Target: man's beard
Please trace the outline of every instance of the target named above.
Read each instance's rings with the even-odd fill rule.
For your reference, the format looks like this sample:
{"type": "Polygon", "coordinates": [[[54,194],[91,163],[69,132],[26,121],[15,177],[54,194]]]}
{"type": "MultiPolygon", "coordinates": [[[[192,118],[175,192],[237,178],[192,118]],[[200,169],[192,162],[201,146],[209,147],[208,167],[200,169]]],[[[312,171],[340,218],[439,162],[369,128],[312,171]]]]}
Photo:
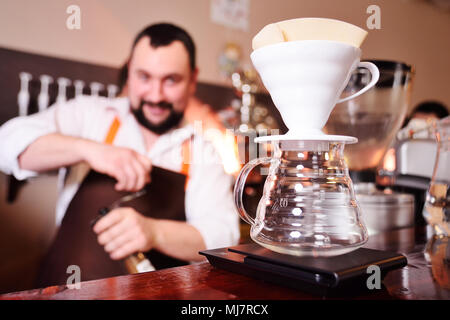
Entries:
{"type": "Polygon", "coordinates": [[[148,101],[142,100],[138,108],[137,109],[131,108],[132,112],[139,123],[140,124],[149,130],[159,135],[163,134],[175,127],[180,123],[183,117],[183,112],[176,112],[173,108],[173,104],[163,101],[155,104],[148,101]],[[167,110],[171,110],[169,116],[163,121],[159,124],[153,124],[146,118],[144,114],[143,107],[146,104],[152,106],[157,106],[167,110]]]}

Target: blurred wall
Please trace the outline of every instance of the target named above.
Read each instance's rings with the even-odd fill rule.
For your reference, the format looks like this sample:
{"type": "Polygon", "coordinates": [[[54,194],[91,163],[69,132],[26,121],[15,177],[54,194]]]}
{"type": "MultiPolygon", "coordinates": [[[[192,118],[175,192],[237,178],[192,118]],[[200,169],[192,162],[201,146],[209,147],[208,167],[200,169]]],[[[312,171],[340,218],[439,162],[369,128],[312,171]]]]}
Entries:
{"type": "Polygon", "coordinates": [[[0,0],[0,46],[112,66],[119,66],[125,61],[133,38],[137,32],[149,23],[165,21],[176,23],[186,28],[195,38],[198,48],[198,62],[200,69],[200,80],[217,84],[227,83],[220,76],[217,62],[219,54],[227,41],[234,41],[242,46],[244,62],[249,63],[252,37],[267,23],[290,18],[313,16],[340,19],[357,25],[367,30],[366,21],[369,16],[366,10],[369,5],[375,4],[381,8],[381,30],[369,30],[369,35],[363,46],[363,58],[392,59],[415,65],[417,74],[412,99],[413,106],[424,99],[438,99],[450,107],[450,90],[448,90],[448,78],[450,71],[450,12],[433,5],[423,0],[386,0],[382,1],[370,0],[250,0],[249,31],[230,29],[212,22],[210,18],[210,0],[132,0],[128,1],[120,0],[0,0]],[[81,30],[70,30],[66,28],[67,6],[75,4],[81,8],[81,30]]]}

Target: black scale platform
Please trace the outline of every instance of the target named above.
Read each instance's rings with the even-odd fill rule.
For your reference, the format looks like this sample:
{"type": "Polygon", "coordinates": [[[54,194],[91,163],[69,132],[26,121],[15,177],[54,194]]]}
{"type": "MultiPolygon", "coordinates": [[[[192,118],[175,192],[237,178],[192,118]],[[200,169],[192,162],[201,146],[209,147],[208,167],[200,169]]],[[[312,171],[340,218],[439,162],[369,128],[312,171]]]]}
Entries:
{"type": "Polygon", "coordinates": [[[343,293],[348,294],[357,293],[368,290],[367,285],[367,280],[374,273],[367,268],[373,265],[379,266],[382,280],[389,271],[406,266],[408,260],[402,254],[365,248],[360,248],[347,254],[331,257],[299,257],[273,252],[254,243],[250,243],[227,248],[223,248],[203,251],[199,253],[206,256],[211,265],[222,269],[298,289],[305,292],[322,295],[330,295],[343,293]]]}

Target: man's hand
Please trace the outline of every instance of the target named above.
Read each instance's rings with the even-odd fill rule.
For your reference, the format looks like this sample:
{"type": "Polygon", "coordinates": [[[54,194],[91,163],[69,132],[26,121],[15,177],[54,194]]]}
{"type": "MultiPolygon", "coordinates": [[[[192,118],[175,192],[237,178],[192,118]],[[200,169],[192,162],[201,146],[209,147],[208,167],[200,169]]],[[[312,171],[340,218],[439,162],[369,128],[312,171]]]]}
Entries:
{"type": "Polygon", "coordinates": [[[150,181],[151,162],[148,158],[138,153],[131,149],[103,144],[95,141],[53,133],[41,137],[37,139],[31,144],[19,155],[18,160],[20,168],[33,171],[42,172],[68,166],[84,161],[88,162],[91,167],[95,170],[113,177],[117,180],[116,190],[121,191],[137,191],[143,188],[144,185],[150,181]]]}
{"type": "Polygon", "coordinates": [[[143,188],[150,180],[151,161],[148,158],[131,149],[92,142],[84,151],[84,158],[94,170],[108,175],[114,177],[117,181],[115,187],[117,191],[137,191],[143,188]]]}
{"type": "Polygon", "coordinates": [[[132,208],[123,207],[115,209],[110,212],[96,223],[93,229],[97,236],[98,243],[104,247],[105,251],[110,254],[111,259],[118,260],[125,258],[130,255],[137,252],[144,252],[149,250],[154,246],[156,239],[156,228],[157,220],[142,215],[132,208]]]}

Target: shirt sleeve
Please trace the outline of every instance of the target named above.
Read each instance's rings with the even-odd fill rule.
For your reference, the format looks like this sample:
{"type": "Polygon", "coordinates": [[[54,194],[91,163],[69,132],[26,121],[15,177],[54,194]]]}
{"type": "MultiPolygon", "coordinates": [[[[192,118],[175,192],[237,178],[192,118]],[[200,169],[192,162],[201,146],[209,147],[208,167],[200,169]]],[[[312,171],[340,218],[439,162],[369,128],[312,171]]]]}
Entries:
{"type": "Polygon", "coordinates": [[[238,244],[240,235],[239,228],[239,218],[235,208],[232,196],[232,177],[226,174],[220,159],[211,144],[199,141],[202,139],[196,138],[194,141],[194,151],[186,193],[186,212],[187,222],[197,228],[201,234],[204,240],[207,249],[219,248],[238,244]]]}
{"type": "Polygon", "coordinates": [[[37,173],[29,170],[24,170],[19,167],[18,160],[19,155],[32,143],[38,138],[49,133],[55,132],[54,112],[54,108],[50,108],[42,112],[30,116],[13,118],[0,127],[0,170],[8,174],[13,174],[17,179],[22,180],[37,175],[37,173]]]}
{"type": "Polygon", "coordinates": [[[13,174],[17,179],[21,180],[36,176],[38,172],[20,169],[18,161],[19,155],[31,144],[40,137],[48,134],[58,132],[64,134],[76,136],[82,128],[76,124],[82,123],[80,113],[77,107],[77,99],[65,103],[55,104],[44,111],[29,116],[13,118],[0,127],[0,170],[7,174],[13,174]]]}

